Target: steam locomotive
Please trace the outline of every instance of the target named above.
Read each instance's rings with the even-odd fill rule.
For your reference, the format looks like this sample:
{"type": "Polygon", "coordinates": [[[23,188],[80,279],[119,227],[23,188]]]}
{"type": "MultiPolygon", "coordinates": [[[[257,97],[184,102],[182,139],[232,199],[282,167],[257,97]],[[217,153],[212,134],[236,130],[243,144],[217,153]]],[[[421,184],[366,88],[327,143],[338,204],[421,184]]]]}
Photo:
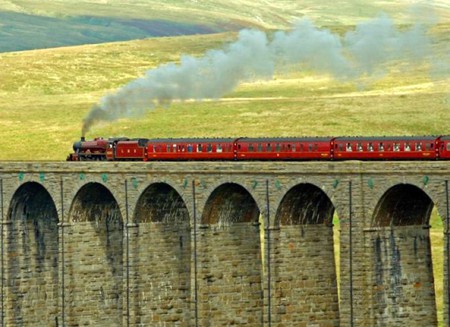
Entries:
{"type": "Polygon", "coordinates": [[[335,160],[450,160],[450,136],[440,135],[441,136],[357,137],[296,137],[274,138],[176,138],[164,139],[128,138],[124,137],[107,139],[100,137],[88,141],[83,137],[73,145],[74,152],[67,157],[67,161],[183,161],[208,160],[237,161],[266,160],[270,161],[335,160]]]}

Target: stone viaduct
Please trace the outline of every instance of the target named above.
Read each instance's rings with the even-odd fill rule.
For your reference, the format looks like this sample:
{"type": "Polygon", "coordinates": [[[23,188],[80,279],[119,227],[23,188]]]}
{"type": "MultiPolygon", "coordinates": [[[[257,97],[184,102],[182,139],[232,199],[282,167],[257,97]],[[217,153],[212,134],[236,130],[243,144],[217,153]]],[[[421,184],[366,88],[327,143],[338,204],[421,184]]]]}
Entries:
{"type": "Polygon", "coordinates": [[[153,162],[127,163],[3,162],[0,168],[1,234],[1,294],[0,298],[1,326],[332,326],[437,326],[436,295],[430,241],[430,214],[435,207],[442,218],[444,291],[442,296],[444,324],[448,325],[449,223],[449,194],[450,166],[448,162],[350,162],[153,162]]]}

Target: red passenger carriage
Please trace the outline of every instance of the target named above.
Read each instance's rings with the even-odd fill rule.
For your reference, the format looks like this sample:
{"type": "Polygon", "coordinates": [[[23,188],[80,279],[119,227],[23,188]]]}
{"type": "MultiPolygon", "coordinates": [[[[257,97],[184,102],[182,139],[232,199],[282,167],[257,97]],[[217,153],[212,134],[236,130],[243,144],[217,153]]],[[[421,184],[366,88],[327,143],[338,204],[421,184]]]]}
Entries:
{"type": "Polygon", "coordinates": [[[157,139],[149,140],[147,148],[147,160],[213,160],[232,160],[235,158],[236,146],[236,138],[192,138],[188,139],[157,139]]]}
{"type": "Polygon", "coordinates": [[[237,151],[237,160],[321,160],[330,159],[330,144],[333,138],[327,137],[315,137],[295,138],[242,138],[238,140],[237,151]]]}
{"type": "Polygon", "coordinates": [[[439,158],[449,160],[450,158],[450,136],[441,136],[439,140],[439,149],[438,154],[439,152],[439,158]]]}
{"type": "Polygon", "coordinates": [[[423,160],[428,160],[436,158],[439,147],[439,137],[431,136],[412,136],[410,137],[338,137],[334,139],[333,156],[334,160],[423,160]]]}

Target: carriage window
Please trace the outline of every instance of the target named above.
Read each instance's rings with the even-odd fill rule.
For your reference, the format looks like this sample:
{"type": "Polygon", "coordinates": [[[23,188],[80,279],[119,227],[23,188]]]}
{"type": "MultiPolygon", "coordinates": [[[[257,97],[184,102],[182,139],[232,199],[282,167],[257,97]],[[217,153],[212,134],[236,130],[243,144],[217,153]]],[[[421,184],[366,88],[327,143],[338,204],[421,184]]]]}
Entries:
{"type": "Polygon", "coordinates": [[[276,152],[280,152],[281,151],[281,147],[279,143],[277,143],[276,146],[276,152]]]}
{"type": "Polygon", "coordinates": [[[171,145],[167,145],[167,152],[171,152],[171,145]]]}
{"type": "Polygon", "coordinates": [[[426,150],[432,150],[433,148],[433,143],[426,143],[426,150]]]}
{"type": "Polygon", "coordinates": [[[349,152],[353,151],[352,150],[352,147],[351,143],[347,143],[346,147],[346,151],[349,152]]]}
{"type": "Polygon", "coordinates": [[[370,142],[368,145],[368,150],[370,151],[374,151],[373,144],[370,142]]]}
{"type": "Polygon", "coordinates": [[[379,143],[379,151],[384,151],[384,144],[383,143],[379,143]]]}
{"type": "Polygon", "coordinates": [[[248,149],[249,152],[254,152],[254,148],[253,144],[249,144],[248,149]]]}
{"type": "Polygon", "coordinates": [[[258,152],[262,152],[262,145],[260,142],[257,147],[258,152]]]}
{"type": "Polygon", "coordinates": [[[357,147],[358,151],[363,151],[363,148],[361,143],[357,143],[357,147]]]}
{"type": "Polygon", "coordinates": [[[304,145],[302,142],[300,145],[300,151],[302,151],[303,153],[304,149],[304,145]]]}
{"type": "Polygon", "coordinates": [[[199,144],[197,146],[197,152],[202,152],[202,146],[203,145],[199,144]]]}
{"type": "Polygon", "coordinates": [[[416,150],[418,151],[422,151],[422,143],[420,142],[418,143],[416,143],[416,150]]]}
{"type": "Polygon", "coordinates": [[[336,144],[335,147],[338,148],[339,151],[343,151],[343,145],[341,144],[337,145],[339,144],[336,144]]]}
{"type": "Polygon", "coordinates": [[[394,149],[393,147],[394,151],[400,151],[400,144],[398,143],[394,143],[394,149]]]}
{"type": "Polygon", "coordinates": [[[193,148],[191,144],[188,144],[187,149],[188,152],[192,152],[193,150],[193,148]]]}
{"type": "Polygon", "coordinates": [[[312,152],[312,144],[308,144],[308,151],[311,152],[312,152]]]}
{"type": "Polygon", "coordinates": [[[207,146],[207,152],[212,152],[212,146],[213,145],[209,144],[207,146]]]}
{"type": "Polygon", "coordinates": [[[271,145],[272,144],[268,143],[266,149],[267,152],[269,152],[273,149],[271,149],[271,145]]]}
{"type": "Polygon", "coordinates": [[[292,146],[292,152],[295,152],[296,150],[296,146],[294,143],[292,146]]]}
{"type": "Polygon", "coordinates": [[[447,152],[448,151],[450,151],[450,142],[448,143],[446,143],[447,152]]]}
{"type": "Polygon", "coordinates": [[[408,142],[407,144],[406,142],[405,147],[405,151],[411,151],[411,148],[408,142]]]}
{"type": "MultiPolygon", "coordinates": [[[[223,145],[219,144],[217,146],[217,152],[222,152],[222,146],[223,145]]],[[[241,147],[240,143],[238,146],[239,150],[241,147]]]]}

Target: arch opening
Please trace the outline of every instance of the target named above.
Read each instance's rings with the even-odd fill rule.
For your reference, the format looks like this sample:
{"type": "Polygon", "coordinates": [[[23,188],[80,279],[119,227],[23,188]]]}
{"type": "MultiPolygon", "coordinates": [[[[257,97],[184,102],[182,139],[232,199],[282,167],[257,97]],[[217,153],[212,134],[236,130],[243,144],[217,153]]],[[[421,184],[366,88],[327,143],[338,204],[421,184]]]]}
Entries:
{"type": "Polygon", "coordinates": [[[339,324],[339,300],[335,256],[339,254],[339,250],[335,250],[334,241],[333,220],[335,209],[333,204],[325,192],[315,185],[307,183],[302,183],[291,188],[282,198],[276,212],[275,223],[279,230],[274,230],[271,242],[274,244],[271,255],[277,263],[273,270],[275,275],[273,279],[274,295],[274,304],[276,308],[273,312],[275,319],[281,323],[295,323],[300,325],[306,322],[317,324],[339,324]],[[292,271],[294,266],[303,268],[296,270],[295,276],[286,272],[292,271]],[[287,305],[291,308],[292,314],[282,311],[287,305]],[[320,266],[320,274],[316,268],[320,266]],[[323,307],[318,312],[317,307],[323,307]],[[323,302],[329,305],[323,306],[323,302]],[[308,301],[303,300],[308,297],[308,301]]]}
{"type": "Polygon", "coordinates": [[[225,183],[216,188],[210,195],[204,207],[198,239],[198,250],[199,274],[198,278],[199,296],[199,316],[204,317],[203,324],[233,325],[237,323],[243,325],[258,325],[263,323],[263,299],[260,227],[258,222],[260,211],[256,202],[248,191],[242,186],[232,183],[225,183]]]}
{"type": "Polygon", "coordinates": [[[326,194],[319,188],[311,184],[299,184],[288,191],[282,200],[277,210],[275,221],[281,225],[298,225],[321,224],[331,225],[334,212],[334,206],[326,194]]]}
{"type": "Polygon", "coordinates": [[[16,325],[38,325],[43,324],[52,325],[57,318],[59,293],[58,253],[59,249],[58,216],[55,204],[49,193],[41,184],[34,182],[28,182],[19,187],[13,196],[8,212],[7,218],[11,223],[6,240],[8,273],[8,280],[15,281],[9,285],[5,299],[11,302],[8,306],[15,309],[6,312],[13,316],[4,318],[16,325]],[[41,310],[28,310],[38,306],[41,310]]]}
{"type": "Polygon", "coordinates": [[[213,191],[208,200],[205,206],[202,217],[202,224],[216,225],[223,226],[228,226],[234,223],[241,223],[258,222],[260,211],[255,201],[249,192],[239,185],[232,183],[226,183],[213,191]]]}
{"type": "Polygon", "coordinates": [[[140,197],[135,209],[135,222],[159,222],[171,225],[176,225],[189,223],[189,215],[187,207],[179,193],[169,185],[164,183],[156,183],[149,186],[140,197]]]}
{"type": "Polygon", "coordinates": [[[437,324],[437,317],[429,223],[433,207],[433,201],[424,191],[414,185],[406,184],[400,184],[392,187],[386,191],[380,199],[374,211],[372,223],[375,228],[368,239],[369,241],[367,250],[373,252],[373,274],[374,284],[373,303],[376,324],[391,325],[417,324],[431,326],[437,324]]]}
{"type": "Polygon", "coordinates": [[[412,185],[404,184],[402,185],[397,185],[391,188],[384,194],[376,207],[373,222],[374,226],[378,227],[393,226],[424,225],[428,224],[432,209],[433,209],[433,203],[429,196],[420,189],[412,185]]]}
{"type": "Polygon", "coordinates": [[[73,223],[66,241],[66,247],[68,252],[69,270],[68,278],[71,291],[67,299],[71,304],[68,308],[68,319],[71,324],[119,325],[122,321],[123,293],[123,220],[117,201],[109,190],[104,186],[98,183],[88,183],[80,189],[73,200],[69,214],[69,218],[73,223]],[[81,311],[86,312],[82,316],[77,313],[81,311]]]}
{"type": "Polygon", "coordinates": [[[161,325],[172,325],[189,326],[192,320],[190,304],[188,299],[192,299],[191,290],[191,234],[189,212],[181,195],[171,186],[165,183],[154,183],[147,187],[138,199],[135,210],[134,221],[137,226],[130,245],[130,250],[132,254],[131,265],[135,267],[134,276],[131,287],[132,291],[132,302],[135,303],[136,325],[149,326],[155,324],[155,316],[161,325]]]}

